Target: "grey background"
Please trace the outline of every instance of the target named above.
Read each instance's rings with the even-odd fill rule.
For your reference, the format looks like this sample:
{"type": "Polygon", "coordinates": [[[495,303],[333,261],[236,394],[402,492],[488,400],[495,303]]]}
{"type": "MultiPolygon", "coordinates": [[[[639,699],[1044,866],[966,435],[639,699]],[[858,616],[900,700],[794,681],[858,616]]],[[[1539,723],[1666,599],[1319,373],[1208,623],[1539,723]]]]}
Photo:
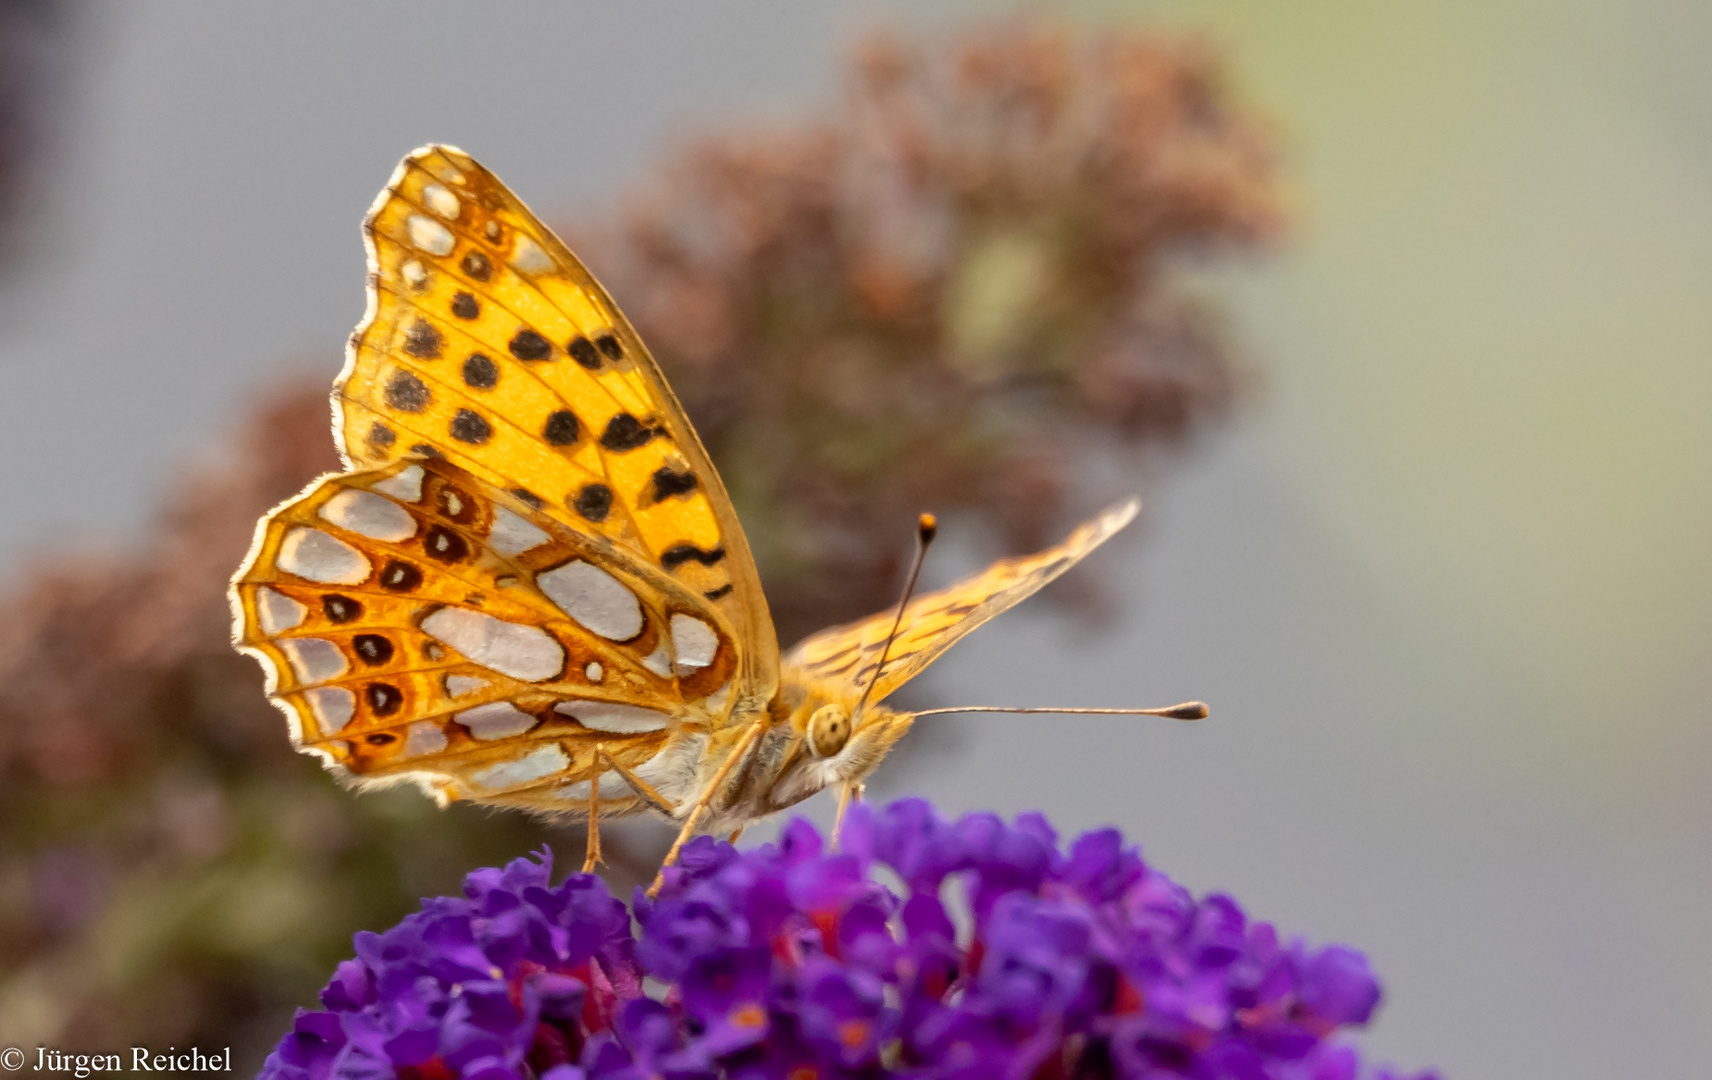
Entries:
{"type": "MultiPolygon", "coordinates": [[[[1193,726],[1080,718],[957,717],[953,753],[886,773],[877,789],[923,791],[947,808],[1044,809],[1065,829],[1117,822],[1168,872],[1198,891],[1224,889],[1287,932],[1365,947],[1388,985],[1388,1005],[1366,1040],[1369,1056],[1459,1077],[1704,1076],[1712,1053],[1708,679],[1712,349],[1712,81],[1702,62],[1712,20],[1689,3],[1207,3],[1071,8],[1083,19],[1152,14],[1172,25],[1210,27],[1239,72],[1240,90],[1277,118],[1303,215],[1297,244],[1275,263],[1210,276],[1268,384],[1248,415],[1172,468],[1143,537],[1096,563],[1126,600],[1122,622],[1088,633],[1026,608],[972,639],[942,664],[934,694],[945,701],[1078,704],[1214,702],[1215,719],[1193,726]]],[[[288,361],[331,376],[362,303],[358,219],[401,153],[429,139],[462,144],[548,213],[608,206],[678,132],[804,113],[832,98],[841,47],[885,7],[802,3],[250,4],[184,0],[92,7],[31,250],[0,293],[0,547],[12,565],[69,537],[120,542],[250,393],[288,361]]],[[[960,537],[935,574],[977,558],[979,541],[960,537]]],[[[942,3],[928,23],[984,9],[942,3]]]]}

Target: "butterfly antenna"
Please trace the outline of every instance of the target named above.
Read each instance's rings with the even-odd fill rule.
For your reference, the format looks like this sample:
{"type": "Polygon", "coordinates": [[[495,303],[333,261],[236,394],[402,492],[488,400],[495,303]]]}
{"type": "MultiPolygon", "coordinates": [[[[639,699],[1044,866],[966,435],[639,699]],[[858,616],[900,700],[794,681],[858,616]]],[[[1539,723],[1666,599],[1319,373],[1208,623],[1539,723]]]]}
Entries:
{"type": "Polygon", "coordinates": [[[917,718],[931,715],[978,712],[986,713],[1036,714],[1142,715],[1157,716],[1187,721],[1205,719],[1209,714],[1208,705],[1199,701],[1190,701],[1168,707],[1150,708],[1090,708],[1068,707],[1003,707],[973,706],[938,708],[912,714],[917,718]]]}
{"type": "Polygon", "coordinates": [[[937,534],[937,519],[932,513],[922,513],[918,519],[917,544],[915,555],[903,592],[898,603],[896,616],[871,679],[865,687],[861,698],[851,714],[853,718],[860,716],[882,673],[892,646],[900,629],[905,609],[914,592],[925,557],[927,549],[937,534]]]}

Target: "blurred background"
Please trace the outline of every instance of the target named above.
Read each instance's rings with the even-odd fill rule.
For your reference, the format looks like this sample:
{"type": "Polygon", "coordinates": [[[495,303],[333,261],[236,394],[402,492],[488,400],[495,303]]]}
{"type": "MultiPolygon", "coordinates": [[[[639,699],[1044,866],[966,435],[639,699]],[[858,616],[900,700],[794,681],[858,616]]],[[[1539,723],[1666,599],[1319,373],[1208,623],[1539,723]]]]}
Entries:
{"type": "MultiPolygon", "coordinates": [[[[433,139],[470,150],[568,235],[655,346],[740,503],[786,637],[887,604],[916,508],[945,512],[932,583],[1055,536],[1106,498],[1135,489],[1150,500],[1142,525],[1060,586],[968,640],[912,692],[919,703],[1117,705],[1208,699],[1215,716],[1198,726],[1087,717],[949,717],[919,731],[870,791],[925,794],[947,809],[1043,810],[1064,830],[1116,823],[1192,890],[1227,890],[1281,930],[1367,949],[1388,990],[1366,1056],[1457,1077],[1700,1077],[1712,1055],[1712,739],[1705,702],[1712,680],[1712,156],[1712,10],[1685,0],[1449,0],[1436,4],[1229,0],[1049,5],[789,3],[235,5],[32,0],[0,12],[0,912],[0,1044],[78,1049],[228,1043],[251,1069],[363,928],[380,928],[463,873],[548,840],[574,860],[582,839],[479,810],[439,813],[411,792],[353,798],[290,750],[252,662],[228,654],[222,589],[260,512],[332,462],[324,395],[362,306],[359,219],[401,153],[433,139]]],[[[620,836],[616,883],[647,873],[661,838],[645,824],[620,836]]]]}

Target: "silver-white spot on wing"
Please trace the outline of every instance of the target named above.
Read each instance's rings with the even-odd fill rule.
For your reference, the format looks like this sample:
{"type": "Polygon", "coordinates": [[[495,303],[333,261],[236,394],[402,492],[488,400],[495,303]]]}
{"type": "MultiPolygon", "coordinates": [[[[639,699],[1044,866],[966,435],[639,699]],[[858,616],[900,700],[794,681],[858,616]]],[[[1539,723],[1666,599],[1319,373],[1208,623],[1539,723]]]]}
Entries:
{"type": "Polygon", "coordinates": [[[300,684],[308,685],[327,681],[345,674],[349,666],[344,654],[334,642],[319,638],[307,637],[282,639],[278,643],[288,660],[300,684]]]}
{"type": "Polygon", "coordinates": [[[459,697],[481,689],[489,685],[489,680],[471,676],[452,674],[445,677],[445,685],[447,693],[453,697],[459,697]]]}
{"type": "Polygon", "coordinates": [[[553,268],[553,263],[543,249],[529,236],[519,233],[516,237],[511,261],[513,266],[525,273],[533,275],[545,272],[553,268]]]}
{"type": "Polygon", "coordinates": [[[537,749],[511,762],[505,762],[470,774],[469,779],[473,784],[491,791],[513,787],[549,776],[566,768],[570,762],[558,745],[551,744],[537,749]]]}
{"type": "Polygon", "coordinates": [[[563,669],[565,657],[563,649],[556,640],[539,628],[508,622],[465,608],[443,607],[425,618],[420,625],[425,633],[456,650],[473,662],[522,681],[537,682],[552,678],[563,669]]]}
{"type": "Polygon", "coordinates": [[[400,267],[400,272],[407,285],[414,290],[419,290],[425,286],[428,280],[428,272],[419,260],[413,258],[405,261],[400,267]]]}
{"type": "Polygon", "coordinates": [[[448,741],[442,729],[435,723],[428,721],[418,721],[409,726],[407,735],[401,754],[405,757],[418,757],[441,752],[447,747],[448,741]]]}
{"type": "Polygon", "coordinates": [[[513,556],[548,542],[550,538],[548,534],[524,518],[501,506],[493,507],[493,521],[489,534],[489,546],[497,553],[506,556],[513,556]]]}
{"type": "Polygon", "coordinates": [[[501,701],[486,704],[454,714],[454,720],[468,728],[473,736],[480,740],[494,740],[506,738],[527,732],[537,723],[536,718],[519,710],[510,703],[501,701]]]}
{"type": "Polygon", "coordinates": [[[640,660],[643,666],[662,678],[669,678],[672,672],[671,665],[671,648],[669,642],[663,639],[653,652],[640,660]]]}
{"type": "Polygon", "coordinates": [[[394,475],[370,485],[372,490],[405,502],[417,502],[421,499],[424,474],[422,466],[413,464],[394,475]]]}
{"type": "Polygon", "coordinates": [[[713,628],[703,621],[685,614],[672,614],[670,621],[671,633],[675,654],[675,666],[679,675],[687,674],[706,666],[712,661],[718,649],[719,639],[713,628]]]}
{"type": "Polygon", "coordinates": [[[448,220],[455,220],[458,216],[461,208],[459,198],[440,184],[430,183],[423,188],[424,201],[435,214],[448,220]]]}
{"type": "Polygon", "coordinates": [[[306,616],[307,608],[296,600],[265,586],[257,589],[256,606],[260,628],[266,634],[277,634],[300,625],[306,616]]]}
{"type": "Polygon", "coordinates": [[[395,542],[406,539],[415,534],[416,522],[410,513],[393,501],[371,492],[355,489],[345,489],[337,493],[322,506],[318,513],[321,518],[343,529],[380,541],[395,542]]]}
{"type": "Polygon", "coordinates": [[[318,529],[298,525],[283,537],[276,565],[282,570],[308,580],[326,584],[357,584],[366,579],[372,567],[368,559],[353,547],[318,529]]]}
{"type": "Polygon", "coordinates": [[[342,687],[322,687],[306,691],[304,694],[323,737],[329,737],[335,734],[348,723],[354,714],[355,698],[351,691],[342,687]]]}
{"type": "Polygon", "coordinates": [[[557,703],[553,710],[575,719],[585,727],[596,730],[619,734],[641,733],[662,730],[673,722],[668,715],[655,710],[619,703],[589,700],[573,700],[557,703]]]}
{"type": "Polygon", "coordinates": [[[644,620],[640,602],[630,589],[609,573],[587,562],[575,560],[537,575],[536,585],[567,615],[590,631],[610,640],[625,641],[634,638],[642,631],[644,620]]]}
{"type": "Polygon", "coordinates": [[[407,232],[412,246],[436,256],[448,255],[453,249],[455,242],[453,234],[441,223],[421,214],[411,214],[407,220],[407,232]]]}
{"type": "Polygon", "coordinates": [[[591,661],[585,666],[584,673],[586,678],[593,683],[598,683],[603,679],[604,670],[602,666],[599,662],[591,661]]]}

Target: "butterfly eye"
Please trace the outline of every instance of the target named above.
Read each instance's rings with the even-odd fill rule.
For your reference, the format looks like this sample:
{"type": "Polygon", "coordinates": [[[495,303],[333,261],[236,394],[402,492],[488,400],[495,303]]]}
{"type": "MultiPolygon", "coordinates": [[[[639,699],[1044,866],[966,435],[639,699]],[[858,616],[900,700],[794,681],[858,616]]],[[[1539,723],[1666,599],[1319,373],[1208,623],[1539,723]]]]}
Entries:
{"type": "Polygon", "coordinates": [[[842,750],[848,741],[851,733],[851,725],[848,713],[842,705],[831,704],[820,707],[812,716],[808,726],[808,740],[810,748],[816,757],[823,758],[834,756],[842,750]]]}

